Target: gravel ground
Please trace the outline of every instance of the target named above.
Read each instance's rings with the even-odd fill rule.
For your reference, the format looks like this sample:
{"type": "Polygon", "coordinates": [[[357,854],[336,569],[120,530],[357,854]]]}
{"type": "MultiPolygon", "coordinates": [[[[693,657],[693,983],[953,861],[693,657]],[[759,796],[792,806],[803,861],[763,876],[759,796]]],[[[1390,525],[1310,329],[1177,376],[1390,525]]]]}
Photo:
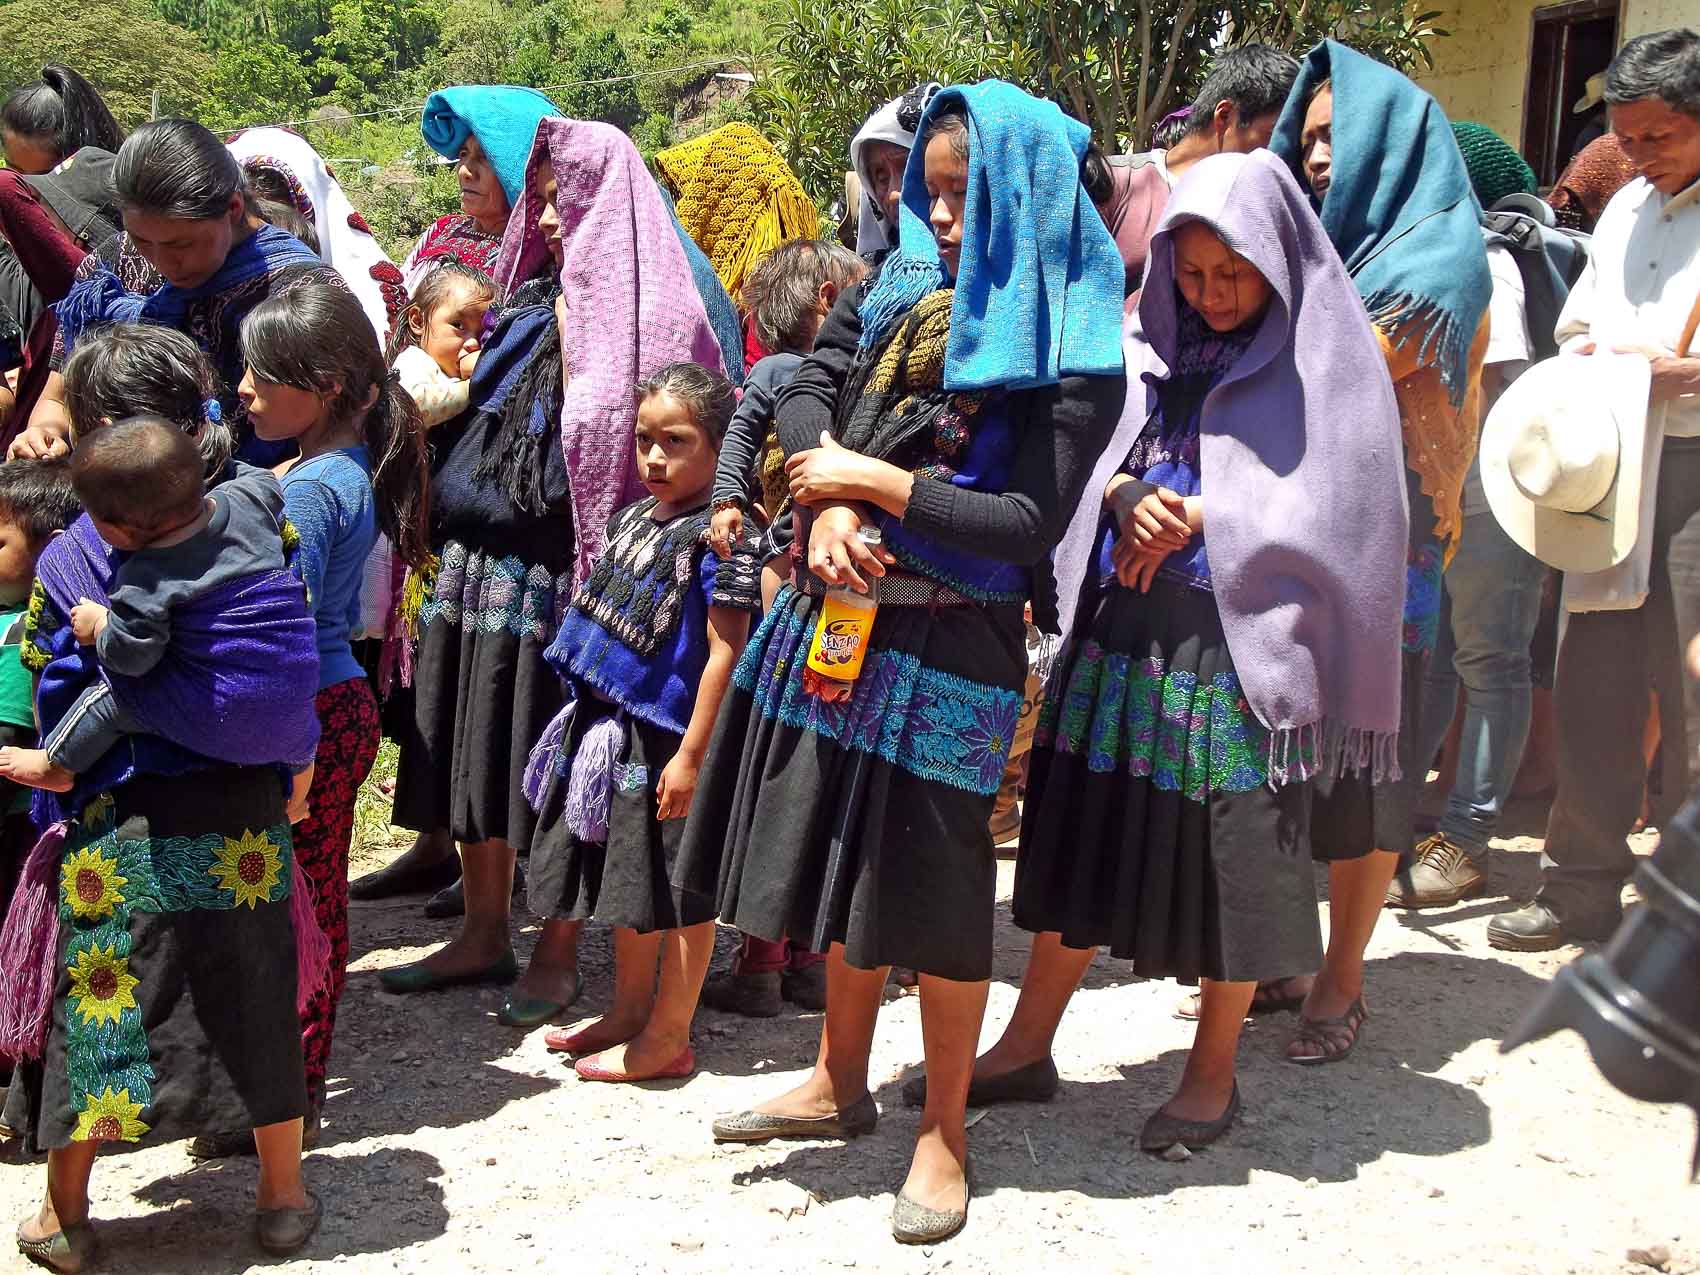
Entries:
{"type": "MultiPolygon", "coordinates": [[[[915,1120],[898,1099],[898,1081],[921,1057],[917,1000],[907,996],[885,1008],[873,1064],[883,1123],[860,1143],[716,1148],[707,1121],[788,1087],[813,1060],[819,1018],[795,1013],[753,1022],[706,1011],[697,1020],[698,1075],[645,1090],[578,1083],[541,1041],[496,1024],[499,992],[468,990],[409,1000],[382,994],[374,972],[413,958],[452,932],[452,923],[423,921],[415,901],[355,906],[353,968],[342,1012],[322,1149],[308,1159],[308,1182],[328,1203],[324,1228],[290,1270],[623,1272],[1023,1270],[1144,1271],[1165,1258],[1246,1271],[1581,1272],[1700,1270],[1700,1194],[1686,1185],[1695,1128],[1688,1111],[1639,1105],[1607,1088],[1573,1034],[1500,1056],[1496,1044],[1573,950],[1525,957],[1489,950],[1483,920],[1536,879],[1539,841],[1526,835],[1497,843],[1492,897],[1436,914],[1386,913],[1370,952],[1370,1019],[1360,1048],[1346,1064],[1303,1071],[1280,1061],[1292,1018],[1259,1020],[1242,1046],[1244,1119],[1225,1143],[1178,1164],[1154,1160],[1133,1147],[1142,1119],[1172,1091],[1191,1030],[1170,1014],[1179,993],[1099,958],[1064,1023],[1056,1055],[1065,1083],[1052,1105],[993,1109],[971,1131],[976,1189],[967,1232],[937,1249],[902,1250],[888,1238],[891,1193],[903,1178],[915,1120]]],[[[179,1144],[102,1157],[93,1196],[109,1271],[226,1272],[261,1264],[250,1238],[253,1161],[193,1168],[179,1144]]],[[[1012,1007],[1028,944],[1006,914],[1013,866],[1005,863],[987,1043],[1012,1007]]],[[[0,1207],[21,1218],[39,1196],[42,1169],[14,1158],[0,1172],[0,1207]]],[[[587,1011],[606,1004],[611,976],[606,932],[591,932],[584,945],[587,1011]]],[[[361,852],[357,873],[396,853],[394,842],[361,852]]],[[[1512,832],[1540,830],[1540,811],[1520,810],[1512,832]]],[[[519,936],[523,955],[537,935],[529,920],[519,936]]]]}

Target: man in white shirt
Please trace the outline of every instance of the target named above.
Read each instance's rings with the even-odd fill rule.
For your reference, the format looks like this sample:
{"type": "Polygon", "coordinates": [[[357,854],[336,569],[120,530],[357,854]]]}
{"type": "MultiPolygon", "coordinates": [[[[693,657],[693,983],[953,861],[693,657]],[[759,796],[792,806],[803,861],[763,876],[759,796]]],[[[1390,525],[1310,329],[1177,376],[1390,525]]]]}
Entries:
{"type": "Polygon", "coordinates": [[[1621,916],[1621,888],[1634,863],[1626,838],[1639,811],[1645,767],[1640,753],[1650,685],[1659,695],[1667,775],[1663,800],[1673,806],[1700,775],[1693,764],[1700,739],[1700,682],[1683,670],[1682,651],[1700,630],[1700,356],[1675,357],[1683,329],[1700,296],[1700,31],[1677,28],[1628,41],[1607,70],[1605,94],[1612,125],[1639,175],[1611,200],[1595,229],[1590,266],[1570,294],[1556,333],[1565,352],[1583,355],[1602,348],[1642,352],[1651,362],[1648,444],[1661,443],[1648,584],[1617,609],[1572,610],[1559,653],[1556,695],[1558,793],[1549,818],[1541,890],[1532,904],[1491,920],[1487,935],[1493,947],[1531,951],[1610,935],[1621,916]]]}

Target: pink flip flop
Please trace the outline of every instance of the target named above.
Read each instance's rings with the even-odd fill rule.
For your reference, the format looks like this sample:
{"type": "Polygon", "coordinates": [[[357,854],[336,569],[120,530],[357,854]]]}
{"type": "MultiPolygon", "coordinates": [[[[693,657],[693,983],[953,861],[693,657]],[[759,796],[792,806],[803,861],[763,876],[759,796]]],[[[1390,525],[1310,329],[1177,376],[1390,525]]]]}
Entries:
{"type": "Polygon", "coordinates": [[[639,1083],[653,1081],[679,1079],[690,1076],[695,1070],[696,1062],[693,1049],[687,1046],[673,1061],[658,1071],[644,1075],[636,1075],[599,1066],[595,1060],[599,1055],[582,1058],[575,1065],[575,1071],[581,1080],[614,1083],[639,1083]]]}

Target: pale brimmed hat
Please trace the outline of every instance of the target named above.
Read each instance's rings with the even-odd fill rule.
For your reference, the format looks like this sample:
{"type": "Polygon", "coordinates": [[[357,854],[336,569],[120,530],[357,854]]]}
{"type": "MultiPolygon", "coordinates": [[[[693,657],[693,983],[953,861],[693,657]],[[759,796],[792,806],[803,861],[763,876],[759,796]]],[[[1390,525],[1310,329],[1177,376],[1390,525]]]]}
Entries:
{"type": "Polygon", "coordinates": [[[1585,81],[1584,94],[1573,106],[1573,114],[1582,115],[1604,100],[1606,73],[1602,71],[1590,77],[1585,81]]]}
{"type": "Polygon", "coordinates": [[[1611,568],[1629,556],[1638,535],[1651,366],[1643,356],[1597,353],[1590,355],[1561,355],[1533,365],[1506,390],[1490,413],[1481,438],[1480,471],[1490,509],[1511,539],[1539,560],[1565,571],[1590,572],[1611,568]]]}

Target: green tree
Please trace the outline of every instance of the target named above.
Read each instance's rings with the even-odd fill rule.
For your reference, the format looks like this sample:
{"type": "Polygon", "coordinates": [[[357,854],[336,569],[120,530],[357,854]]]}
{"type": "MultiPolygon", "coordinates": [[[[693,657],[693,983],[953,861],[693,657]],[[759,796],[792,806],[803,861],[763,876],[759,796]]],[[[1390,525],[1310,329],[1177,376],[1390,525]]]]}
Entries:
{"type": "Polygon", "coordinates": [[[306,114],[312,98],[312,86],[299,58],[284,46],[259,38],[228,43],[219,49],[206,94],[206,119],[216,127],[237,126],[289,119],[306,114]]]}
{"type": "Polygon", "coordinates": [[[582,35],[572,43],[559,66],[557,83],[569,85],[552,95],[564,113],[575,118],[601,120],[629,132],[645,116],[633,77],[633,68],[615,32],[611,29],[582,35]]]}
{"type": "Polygon", "coordinates": [[[161,115],[200,114],[206,85],[214,64],[198,34],[163,21],[145,0],[79,0],[73,17],[61,0],[10,0],[0,6],[0,92],[35,79],[46,62],[62,62],[75,67],[98,88],[120,123],[129,128],[149,118],[151,94],[158,90],[161,115]]]}

